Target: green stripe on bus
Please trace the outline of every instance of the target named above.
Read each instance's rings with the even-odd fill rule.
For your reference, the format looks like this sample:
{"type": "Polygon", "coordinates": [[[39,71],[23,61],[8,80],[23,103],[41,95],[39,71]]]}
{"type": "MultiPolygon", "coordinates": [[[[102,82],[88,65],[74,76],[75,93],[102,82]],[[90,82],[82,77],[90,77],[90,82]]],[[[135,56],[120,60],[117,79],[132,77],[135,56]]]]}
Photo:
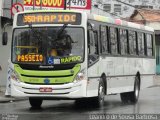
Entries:
{"type": "Polygon", "coordinates": [[[28,70],[23,70],[19,65],[15,64],[14,67],[15,71],[19,74],[20,78],[20,81],[30,83],[39,83],[43,84],[44,83],[44,79],[48,78],[50,81],[50,83],[64,83],[73,82],[74,79],[80,70],[81,68],[80,64],[75,65],[75,67],[73,69],[65,70],[48,71],[44,71],[28,70]]]}

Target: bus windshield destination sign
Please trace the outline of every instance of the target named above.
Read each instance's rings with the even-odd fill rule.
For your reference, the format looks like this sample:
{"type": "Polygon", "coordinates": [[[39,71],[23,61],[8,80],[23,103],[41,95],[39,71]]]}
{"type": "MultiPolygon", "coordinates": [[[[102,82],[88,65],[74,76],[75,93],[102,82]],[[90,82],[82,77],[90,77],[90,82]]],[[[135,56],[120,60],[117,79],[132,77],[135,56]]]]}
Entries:
{"type": "Polygon", "coordinates": [[[30,23],[33,24],[65,24],[80,25],[81,23],[81,14],[79,13],[29,13],[25,14],[19,14],[18,17],[17,21],[17,25],[20,26],[26,25],[30,23]]]}

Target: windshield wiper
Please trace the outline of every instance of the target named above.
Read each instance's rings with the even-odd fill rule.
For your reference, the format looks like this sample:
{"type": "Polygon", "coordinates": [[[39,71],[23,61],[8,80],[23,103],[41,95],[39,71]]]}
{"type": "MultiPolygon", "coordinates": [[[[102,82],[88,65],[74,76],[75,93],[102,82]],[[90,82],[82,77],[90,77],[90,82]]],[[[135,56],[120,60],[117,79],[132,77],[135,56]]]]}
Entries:
{"type": "Polygon", "coordinates": [[[61,37],[60,36],[68,25],[69,24],[65,24],[58,30],[57,34],[57,38],[61,37]]]}
{"type": "Polygon", "coordinates": [[[31,30],[33,30],[32,23],[29,23],[27,24],[31,30]]]}
{"type": "MultiPolygon", "coordinates": [[[[37,33],[37,30],[36,32],[32,26],[32,23],[28,23],[27,25],[28,25],[30,29],[34,34],[33,33],[34,37],[37,33]]],[[[38,37],[38,36],[37,35],[37,37],[38,37]]]]}
{"type": "Polygon", "coordinates": [[[43,32],[35,30],[33,26],[32,27],[32,23],[28,23],[28,25],[30,29],[33,33],[33,36],[39,40],[42,38],[40,37],[44,35],[43,32]]]}

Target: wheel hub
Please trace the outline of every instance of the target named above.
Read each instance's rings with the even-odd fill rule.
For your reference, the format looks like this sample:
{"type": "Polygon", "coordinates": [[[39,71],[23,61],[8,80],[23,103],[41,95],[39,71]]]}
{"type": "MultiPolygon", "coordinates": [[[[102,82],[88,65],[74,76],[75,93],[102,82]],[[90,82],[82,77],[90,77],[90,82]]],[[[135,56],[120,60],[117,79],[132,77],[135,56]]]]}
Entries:
{"type": "Polygon", "coordinates": [[[100,86],[99,89],[99,97],[101,101],[104,100],[104,90],[103,86],[100,86]]]}
{"type": "Polygon", "coordinates": [[[138,83],[136,83],[135,90],[135,97],[138,98],[139,94],[139,87],[138,83]]]}

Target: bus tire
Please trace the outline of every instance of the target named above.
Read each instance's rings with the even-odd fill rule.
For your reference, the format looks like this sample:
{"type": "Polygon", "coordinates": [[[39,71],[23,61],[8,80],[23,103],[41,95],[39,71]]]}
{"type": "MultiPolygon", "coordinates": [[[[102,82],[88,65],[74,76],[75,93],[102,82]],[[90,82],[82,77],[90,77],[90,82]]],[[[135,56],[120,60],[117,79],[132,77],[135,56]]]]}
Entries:
{"type": "Polygon", "coordinates": [[[134,91],[125,93],[121,93],[120,96],[123,103],[128,103],[130,100],[130,102],[135,104],[136,103],[137,103],[139,97],[140,87],[140,80],[138,76],[136,76],[135,79],[134,87],[134,91]]]}
{"type": "Polygon", "coordinates": [[[129,94],[130,102],[135,103],[137,103],[139,97],[140,87],[140,80],[138,76],[135,77],[134,91],[133,92],[129,92],[129,94]]]}
{"type": "Polygon", "coordinates": [[[40,108],[42,104],[43,100],[42,99],[30,98],[29,97],[29,102],[32,108],[40,108]]]}
{"type": "Polygon", "coordinates": [[[129,99],[129,93],[122,93],[120,94],[121,100],[123,103],[128,103],[129,99]]]}
{"type": "Polygon", "coordinates": [[[104,103],[105,91],[105,87],[103,79],[101,78],[99,82],[98,91],[98,96],[94,98],[94,102],[96,106],[101,107],[104,103]]]}
{"type": "Polygon", "coordinates": [[[86,104],[87,103],[86,100],[88,99],[85,98],[81,98],[83,99],[79,99],[75,100],[75,104],[78,106],[82,106],[86,104]]]}

